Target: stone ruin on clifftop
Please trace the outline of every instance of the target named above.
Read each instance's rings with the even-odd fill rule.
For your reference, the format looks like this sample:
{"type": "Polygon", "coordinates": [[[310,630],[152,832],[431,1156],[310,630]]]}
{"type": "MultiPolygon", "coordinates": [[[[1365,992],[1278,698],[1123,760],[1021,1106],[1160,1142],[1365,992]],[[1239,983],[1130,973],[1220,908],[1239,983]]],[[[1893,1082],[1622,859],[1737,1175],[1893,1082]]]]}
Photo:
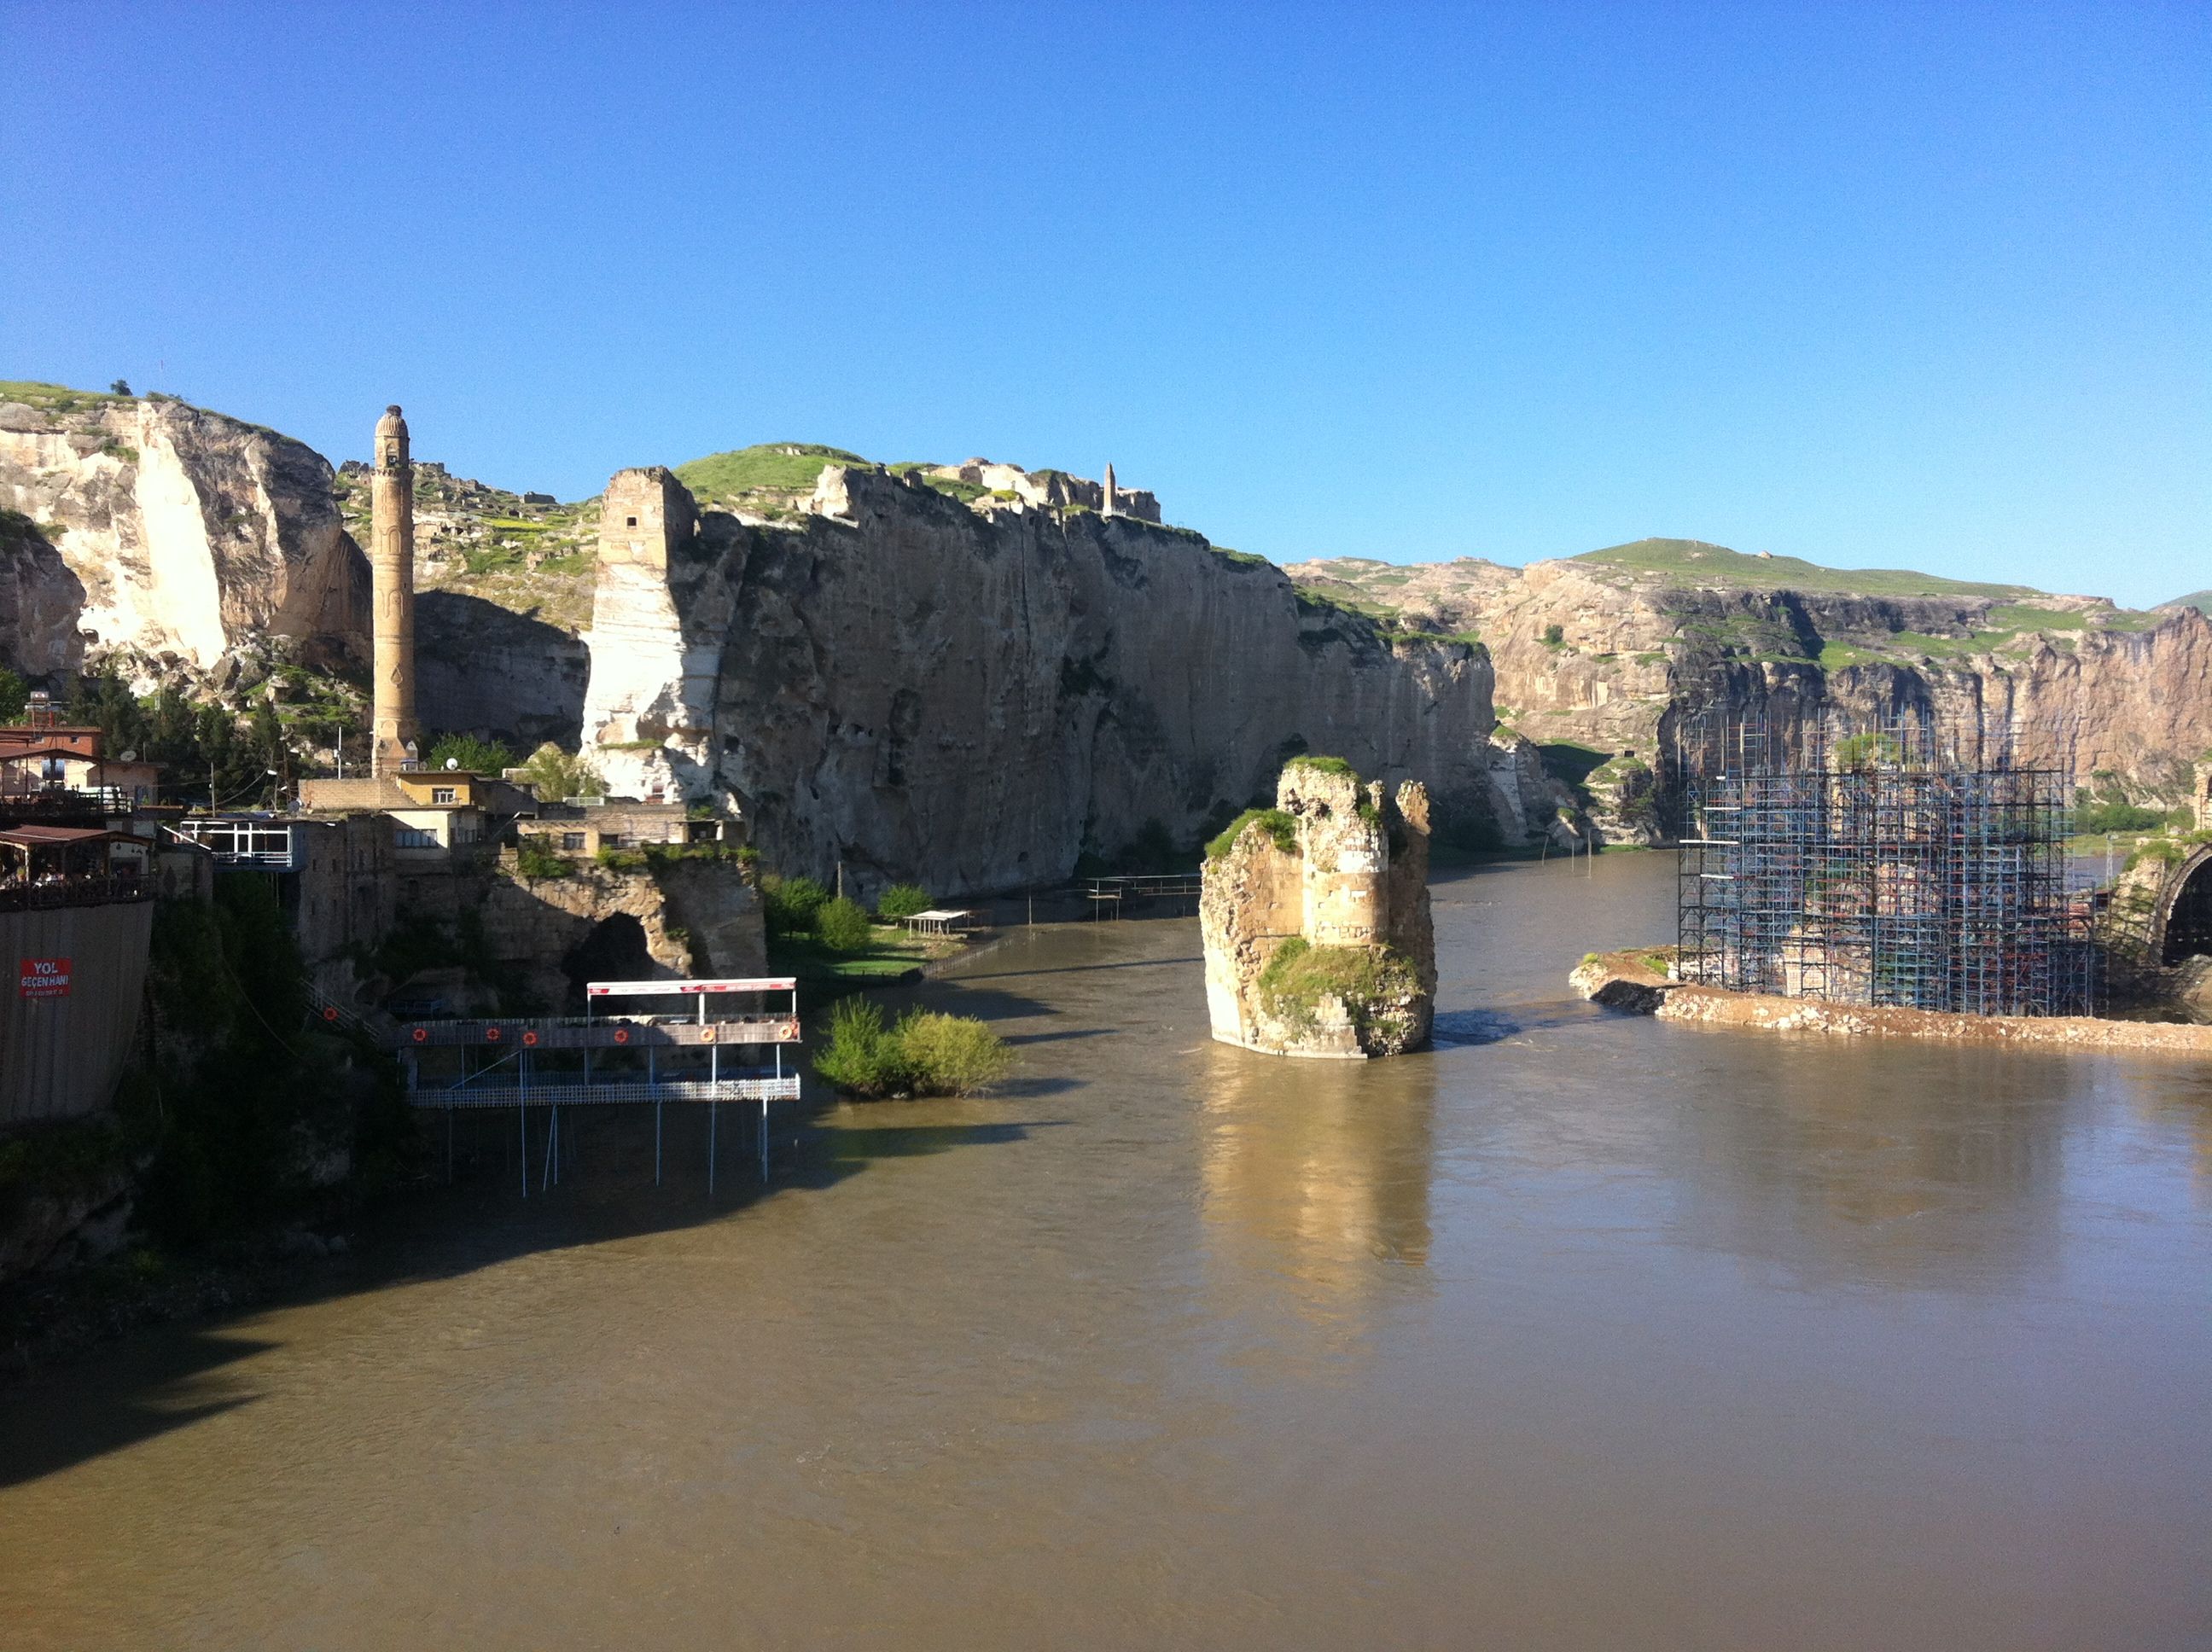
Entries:
{"type": "Polygon", "coordinates": [[[1365,783],[1340,759],[1300,757],[1280,773],[1275,809],[1249,811],[1209,847],[1200,908],[1209,1014],[1214,1039],[1265,1053],[1348,1060],[1400,1054],[1425,1042],[1431,1030],[1436,978],[1427,876],[1430,830],[1428,793],[1419,782],[1406,782],[1391,799],[1381,781],[1365,783]]]}

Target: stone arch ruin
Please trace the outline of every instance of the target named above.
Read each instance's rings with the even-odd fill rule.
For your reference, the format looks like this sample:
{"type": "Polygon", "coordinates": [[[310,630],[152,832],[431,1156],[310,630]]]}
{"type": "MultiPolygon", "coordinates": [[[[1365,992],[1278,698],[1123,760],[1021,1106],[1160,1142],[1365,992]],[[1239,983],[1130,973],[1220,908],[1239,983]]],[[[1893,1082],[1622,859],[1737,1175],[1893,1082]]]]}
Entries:
{"type": "Polygon", "coordinates": [[[2212,843],[2199,847],[2168,878],[2157,905],[2153,940],[2160,963],[2171,969],[2197,956],[2212,957],[2212,843]]]}

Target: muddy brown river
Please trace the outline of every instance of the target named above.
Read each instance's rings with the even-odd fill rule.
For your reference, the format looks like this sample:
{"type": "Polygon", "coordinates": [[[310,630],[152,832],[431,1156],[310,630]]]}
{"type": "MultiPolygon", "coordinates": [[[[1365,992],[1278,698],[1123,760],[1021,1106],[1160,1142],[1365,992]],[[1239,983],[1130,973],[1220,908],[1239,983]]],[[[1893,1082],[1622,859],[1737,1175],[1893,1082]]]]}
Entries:
{"type": "Polygon", "coordinates": [[[1670,933],[1672,857],[1620,853],[1583,867],[1506,865],[1438,880],[1439,1047],[1392,1064],[1287,1063],[1207,1042],[1194,920],[1135,920],[1019,932],[923,996],[989,1017],[1021,1049],[1021,1075],[994,1100],[828,1108],[783,1139],[764,1194],[737,1142],[710,1205],[696,1137],[671,1142],[669,1186],[649,1186],[650,1127],[588,1121],[564,1186],[524,1205],[488,1135],[477,1175],[356,1248],[354,1271],[311,1300],[120,1344],[0,1396],[0,1643],[12,1649],[430,1647],[2159,1649],[2212,1646],[2212,1075],[2172,1059],[1854,1043],[1668,1027],[1594,1011],[1564,986],[1578,954],[1670,933]]]}

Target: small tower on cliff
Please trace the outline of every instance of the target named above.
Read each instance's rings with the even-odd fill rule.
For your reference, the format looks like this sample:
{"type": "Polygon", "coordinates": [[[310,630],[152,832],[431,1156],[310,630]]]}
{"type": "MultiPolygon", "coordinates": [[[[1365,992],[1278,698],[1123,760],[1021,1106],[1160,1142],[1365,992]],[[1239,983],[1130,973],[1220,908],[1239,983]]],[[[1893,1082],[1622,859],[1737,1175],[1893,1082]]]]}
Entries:
{"type": "Polygon", "coordinates": [[[688,638],[672,584],[672,566],[696,536],[698,519],[695,498],[670,470],[658,466],[621,471],[611,477],[602,499],[598,567],[589,646],[591,665],[583,717],[585,740],[611,794],[661,800],[705,796],[712,778],[714,719],[719,640],[708,633],[688,638]]]}
{"type": "Polygon", "coordinates": [[[376,424],[371,492],[372,502],[373,682],[372,774],[389,776],[415,760],[419,730],[415,708],[413,596],[413,481],[408,428],[398,404],[391,404],[376,424]]]}
{"type": "Polygon", "coordinates": [[[655,466],[620,471],[611,477],[603,497],[599,556],[602,566],[627,564],[666,572],[672,550],[690,541],[696,531],[696,506],[692,495],[668,468],[655,466]]]}
{"type": "Polygon", "coordinates": [[[1118,513],[1115,478],[1113,466],[1110,462],[1105,465],[1103,477],[1102,514],[1109,517],[1118,513]]]}
{"type": "Polygon", "coordinates": [[[2212,829],[2212,756],[2200,762],[2194,766],[2192,801],[2195,813],[2195,825],[2199,829],[2212,829]]]}

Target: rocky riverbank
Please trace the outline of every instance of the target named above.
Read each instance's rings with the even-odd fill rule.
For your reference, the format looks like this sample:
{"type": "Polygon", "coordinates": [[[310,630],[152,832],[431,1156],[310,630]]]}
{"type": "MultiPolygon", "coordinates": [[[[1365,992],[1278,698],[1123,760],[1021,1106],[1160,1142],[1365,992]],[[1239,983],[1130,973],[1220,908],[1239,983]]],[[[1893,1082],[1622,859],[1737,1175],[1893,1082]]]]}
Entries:
{"type": "Polygon", "coordinates": [[[1627,1013],[1655,1015],[1660,1020],[1707,1027],[1843,1036],[1885,1036],[1993,1044],[2165,1052],[2202,1059],[2212,1056],[2212,1025],[2081,1017],[1987,1017],[1885,1006],[1844,1005],[1773,995],[1746,993],[1669,980],[1665,972],[1668,948],[1641,948],[1588,956],[1570,975],[1570,983],[1583,998],[1627,1013]]]}

